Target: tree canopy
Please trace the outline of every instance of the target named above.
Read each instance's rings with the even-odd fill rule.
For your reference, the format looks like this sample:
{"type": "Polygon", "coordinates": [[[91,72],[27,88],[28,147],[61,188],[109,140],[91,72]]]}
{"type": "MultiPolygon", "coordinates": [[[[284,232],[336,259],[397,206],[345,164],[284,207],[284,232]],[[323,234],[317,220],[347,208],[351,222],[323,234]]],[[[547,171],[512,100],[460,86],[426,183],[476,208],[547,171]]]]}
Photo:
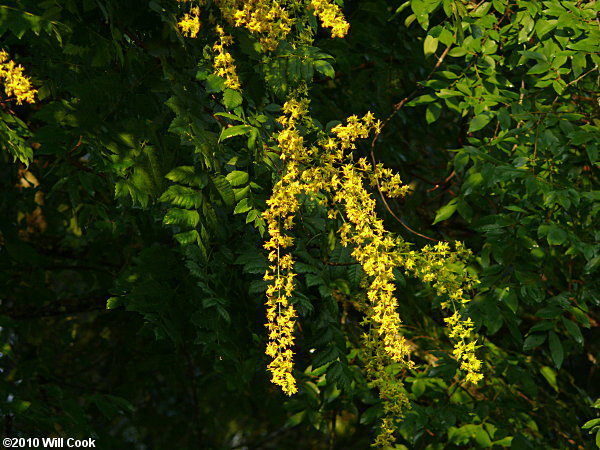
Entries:
{"type": "Polygon", "coordinates": [[[396,448],[400,449],[485,448],[552,449],[600,447],[600,160],[600,3],[596,0],[362,0],[131,0],[4,0],[0,5],[0,401],[5,438],[59,437],[96,438],[99,448],[123,449],[176,448],[396,448]]]}

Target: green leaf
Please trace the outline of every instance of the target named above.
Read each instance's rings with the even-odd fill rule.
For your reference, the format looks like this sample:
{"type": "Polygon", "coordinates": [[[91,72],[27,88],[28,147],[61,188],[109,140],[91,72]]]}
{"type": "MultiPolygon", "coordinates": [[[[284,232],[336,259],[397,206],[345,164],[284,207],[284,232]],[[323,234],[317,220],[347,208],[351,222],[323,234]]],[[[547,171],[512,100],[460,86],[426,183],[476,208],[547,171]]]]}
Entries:
{"type": "Polygon", "coordinates": [[[231,206],[235,203],[235,197],[234,193],[230,184],[225,177],[219,174],[214,174],[216,175],[211,176],[211,180],[214,186],[226,205],[231,206]]]}
{"type": "Polygon", "coordinates": [[[225,84],[225,79],[215,74],[210,74],[206,79],[206,84],[207,92],[211,93],[223,91],[226,87],[225,84]]]}
{"type": "Polygon", "coordinates": [[[323,75],[332,79],[336,78],[335,77],[335,71],[333,67],[328,61],[320,60],[316,60],[313,64],[314,69],[318,72],[323,74],[323,75]]]}
{"type": "Polygon", "coordinates": [[[252,209],[252,205],[250,203],[248,198],[243,198],[243,199],[239,201],[234,210],[234,214],[239,214],[244,213],[252,209]]]}
{"type": "Polygon", "coordinates": [[[432,35],[427,35],[424,41],[424,53],[426,57],[427,57],[435,53],[437,49],[439,41],[438,39],[431,36],[432,35]]]}
{"type": "Polygon", "coordinates": [[[184,246],[199,241],[200,237],[197,231],[195,230],[191,230],[189,231],[175,234],[174,236],[177,241],[182,245],[184,246]]]}
{"type": "Polygon", "coordinates": [[[110,297],[107,301],[106,309],[115,309],[121,306],[122,306],[122,301],[121,297],[110,297]]]}
{"type": "Polygon", "coordinates": [[[254,127],[247,125],[236,125],[228,127],[222,129],[219,139],[219,142],[235,136],[244,135],[248,134],[254,127]]]}
{"type": "Polygon", "coordinates": [[[425,392],[427,384],[425,379],[420,378],[416,378],[418,379],[415,379],[411,386],[411,392],[416,396],[414,397],[419,398],[425,392]]]}
{"type": "Polygon", "coordinates": [[[556,373],[554,370],[547,366],[543,366],[540,370],[541,375],[543,376],[553,389],[557,392],[559,392],[559,389],[557,384],[556,373]]]}
{"type": "Polygon", "coordinates": [[[347,393],[351,392],[352,382],[352,373],[347,366],[339,361],[335,361],[327,368],[327,380],[331,381],[336,383],[339,389],[347,393]]]}
{"type": "Polygon", "coordinates": [[[596,418],[588,421],[582,426],[582,429],[590,429],[597,426],[600,426],[600,418],[596,418]]]}
{"type": "Polygon", "coordinates": [[[176,183],[181,183],[200,188],[205,187],[207,180],[203,173],[199,172],[192,166],[180,166],[173,169],[164,177],[176,183]]]}
{"type": "Polygon", "coordinates": [[[584,148],[586,148],[586,152],[588,156],[588,158],[591,164],[596,164],[598,160],[599,151],[598,146],[596,143],[590,143],[584,148]]]}
{"type": "Polygon", "coordinates": [[[248,173],[243,171],[231,171],[226,177],[226,178],[232,186],[236,187],[237,186],[245,185],[248,181],[249,177],[248,173]]]}
{"type": "Polygon", "coordinates": [[[562,317],[562,321],[567,331],[573,338],[577,344],[582,345],[584,341],[584,339],[580,329],[578,325],[574,322],[569,319],[562,317]]]}
{"type": "Polygon", "coordinates": [[[552,359],[556,368],[559,369],[562,365],[564,358],[564,350],[562,344],[560,340],[554,331],[549,331],[549,346],[551,354],[552,359]]]}
{"type": "Polygon", "coordinates": [[[442,207],[436,212],[436,216],[433,225],[434,225],[449,218],[453,215],[457,208],[457,198],[453,199],[447,204],[442,207]]]}
{"type": "Polygon", "coordinates": [[[354,287],[358,287],[362,278],[364,274],[364,272],[361,265],[357,263],[349,266],[348,267],[347,271],[348,275],[348,279],[350,282],[354,287]]]}
{"type": "Polygon", "coordinates": [[[191,228],[196,227],[200,219],[198,212],[194,210],[190,210],[177,208],[170,208],[165,215],[163,219],[163,224],[168,225],[177,225],[191,228]]]}
{"type": "Polygon", "coordinates": [[[377,405],[371,406],[361,413],[359,421],[360,425],[368,425],[372,424],[381,417],[384,415],[383,408],[381,404],[375,404],[377,405]]]}
{"type": "Polygon", "coordinates": [[[472,119],[469,126],[468,132],[475,132],[480,130],[486,126],[493,118],[493,114],[489,112],[483,112],[472,119]]]}
{"type": "Polygon", "coordinates": [[[334,345],[330,345],[324,349],[317,352],[315,356],[312,361],[313,368],[317,368],[323,365],[331,362],[335,360],[339,357],[339,349],[334,345]]]}
{"type": "Polygon", "coordinates": [[[430,124],[434,122],[439,118],[442,108],[440,104],[438,103],[430,103],[427,107],[425,116],[426,118],[427,123],[430,124]]]}
{"type": "Polygon", "coordinates": [[[550,224],[549,227],[547,237],[548,244],[553,245],[561,245],[566,241],[567,237],[567,233],[561,228],[554,224],[550,224]]]}
{"type": "Polygon", "coordinates": [[[437,100],[437,96],[435,95],[430,94],[426,94],[418,97],[408,102],[406,106],[414,106],[422,104],[425,104],[433,102],[437,100]]]}
{"type": "Polygon", "coordinates": [[[594,272],[599,268],[600,268],[600,255],[598,255],[588,261],[584,267],[583,272],[585,274],[590,274],[594,272]]]}
{"type": "Polygon", "coordinates": [[[516,294],[511,290],[512,291],[505,291],[501,294],[500,299],[504,304],[506,304],[513,313],[516,313],[518,308],[518,299],[516,294]]]}
{"type": "Polygon", "coordinates": [[[169,202],[174,205],[189,209],[192,208],[199,208],[203,201],[203,196],[201,192],[189,187],[178,185],[172,185],[160,196],[159,201],[164,202],[169,202]]]}
{"type": "Polygon", "coordinates": [[[223,103],[226,109],[231,110],[235,109],[242,104],[243,100],[242,94],[236,90],[230,89],[225,89],[223,96],[223,103]]]}
{"type": "Polygon", "coordinates": [[[485,429],[480,425],[479,425],[475,428],[474,435],[474,439],[478,446],[483,447],[481,448],[486,448],[490,447],[492,443],[489,435],[485,429]]]}
{"type": "Polygon", "coordinates": [[[523,344],[523,351],[528,351],[539,346],[540,345],[546,340],[546,333],[535,333],[530,335],[528,335],[523,344]]]}

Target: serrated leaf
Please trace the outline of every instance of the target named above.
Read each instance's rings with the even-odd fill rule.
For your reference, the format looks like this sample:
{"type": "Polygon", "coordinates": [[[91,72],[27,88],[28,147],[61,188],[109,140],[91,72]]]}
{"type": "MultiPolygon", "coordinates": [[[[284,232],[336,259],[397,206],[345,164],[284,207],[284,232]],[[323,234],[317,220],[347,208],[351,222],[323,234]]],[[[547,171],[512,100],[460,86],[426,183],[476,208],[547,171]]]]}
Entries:
{"type": "Polygon", "coordinates": [[[235,136],[244,135],[248,134],[254,127],[247,125],[234,125],[236,126],[227,127],[222,129],[219,139],[219,142],[235,136]]]}
{"type": "Polygon", "coordinates": [[[364,272],[361,265],[357,263],[355,264],[349,265],[347,271],[348,275],[348,279],[352,285],[354,287],[358,287],[363,276],[364,272]]]}
{"type": "Polygon", "coordinates": [[[329,346],[322,350],[317,353],[316,354],[312,361],[313,368],[316,368],[331,362],[335,360],[339,357],[339,349],[335,346],[329,346]]]}
{"type": "Polygon", "coordinates": [[[518,308],[518,299],[516,294],[512,291],[504,291],[500,297],[500,300],[514,313],[516,313],[518,308]]]}
{"type": "Polygon", "coordinates": [[[230,110],[234,109],[242,104],[243,100],[242,94],[238,91],[231,89],[225,89],[223,96],[223,103],[226,109],[230,110]]]}
{"type": "Polygon", "coordinates": [[[584,267],[584,273],[586,274],[590,274],[592,273],[599,268],[600,268],[600,255],[598,255],[588,261],[584,267]]]}
{"type": "Polygon", "coordinates": [[[219,174],[216,174],[211,177],[211,180],[214,186],[227,206],[232,206],[235,201],[235,197],[234,193],[230,184],[224,176],[219,174]]]}
{"type": "Polygon", "coordinates": [[[199,238],[199,233],[195,230],[191,230],[189,231],[175,234],[174,237],[181,245],[188,245],[195,242],[198,242],[199,238]]]}
{"type": "Polygon", "coordinates": [[[328,61],[320,60],[316,60],[313,64],[314,69],[318,72],[332,79],[335,78],[335,71],[333,67],[328,61]]]}
{"type": "Polygon", "coordinates": [[[215,74],[209,74],[206,79],[206,90],[210,93],[223,91],[226,88],[225,83],[225,79],[215,74]]]}
{"type": "Polygon", "coordinates": [[[198,223],[200,219],[198,212],[194,210],[183,209],[179,208],[170,208],[166,213],[163,219],[163,224],[168,225],[177,225],[185,227],[194,228],[198,223]]]}
{"type": "Polygon", "coordinates": [[[243,199],[239,201],[234,210],[234,214],[239,214],[244,213],[252,209],[252,205],[250,203],[248,198],[243,198],[243,199]]]}
{"type": "Polygon", "coordinates": [[[248,182],[249,176],[247,172],[241,171],[231,171],[226,177],[230,184],[235,187],[238,186],[246,184],[248,182]]]}
{"type": "Polygon", "coordinates": [[[175,185],[170,187],[160,196],[159,201],[164,202],[169,202],[174,205],[183,207],[188,209],[195,208],[199,208],[203,202],[203,196],[201,192],[189,187],[179,185],[175,185]]]}
{"type": "Polygon", "coordinates": [[[243,187],[238,189],[233,189],[235,200],[238,201],[242,200],[242,199],[247,197],[250,192],[250,187],[251,186],[247,185],[243,187]]]}
{"type": "Polygon", "coordinates": [[[328,367],[327,372],[327,381],[335,382],[340,390],[349,393],[351,390],[351,381],[352,383],[351,373],[347,367],[339,361],[335,361],[328,367]]]}
{"type": "Polygon", "coordinates": [[[240,117],[234,114],[223,112],[218,112],[214,114],[215,116],[224,117],[234,121],[243,122],[244,120],[240,117]]]}
{"type": "Polygon", "coordinates": [[[193,166],[180,166],[173,169],[164,177],[176,183],[181,183],[200,188],[205,186],[206,180],[202,173],[198,172],[193,166]]]}
{"type": "Polygon", "coordinates": [[[255,209],[252,209],[252,210],[248,212],[246,219],[246,223],[248,223],[252,222],[256,220],[256,218],[260,216],[260,211],[255,209]]]}

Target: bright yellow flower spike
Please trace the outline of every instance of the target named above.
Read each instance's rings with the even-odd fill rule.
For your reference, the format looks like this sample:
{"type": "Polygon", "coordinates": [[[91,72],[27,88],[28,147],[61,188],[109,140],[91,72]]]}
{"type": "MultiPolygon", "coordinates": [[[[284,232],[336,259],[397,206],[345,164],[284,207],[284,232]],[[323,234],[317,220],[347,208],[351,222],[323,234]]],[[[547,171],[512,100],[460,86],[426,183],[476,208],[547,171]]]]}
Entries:
{"type": "Polygon", "coordinates": [[[345,19],[339,6],[327,0],[312,0],[310,4],[315,13],[319,18],[323,27],[332,28],[332,37],[337,37],[341,38],[345,37],[349,29],[349,24],[345,19]]]}
{"type": "Polygon", "coordinates": [[[234,59],[229,52],[225,51],[225,46],[229,45],[233,42],[233,38],[225,33],[221,26],[217,25],[216,30],[220,40],[213,45],[213,49],[216,54],[213,63],[214,69],[214,73],[221,77],[225,78],[225,85],[231,89],[238,90],[241,88],[234,63],[234,59]]]}
{"type": "Polygon", "coordinates": [[[17,104],[22,104],[23,102],[34,103],[37,90],[33,89],[29,77],[23,75],[24,69],[21,65],[16,65],[14,61],[10,60],[8,53],[4,49],[0,53],[0,81],[4,84],[5,92],[9,98],[13,96],[16,97],[17,104]]]}

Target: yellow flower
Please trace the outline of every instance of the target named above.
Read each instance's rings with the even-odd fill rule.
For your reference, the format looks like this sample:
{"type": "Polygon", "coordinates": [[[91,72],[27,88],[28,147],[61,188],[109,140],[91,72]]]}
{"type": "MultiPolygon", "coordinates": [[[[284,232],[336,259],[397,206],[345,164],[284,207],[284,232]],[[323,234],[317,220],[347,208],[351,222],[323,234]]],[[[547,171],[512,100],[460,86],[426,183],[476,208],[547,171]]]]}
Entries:
{"type": "Polygon", "coordinates": [[[214,73],[219,76],[225,78],[225,85],[230,88],[236,90],[240,90],[241,86],[237,74],[233,58],[230,53],[225,50],[225,46],[229,45],[233,42],[233,38],[230,36],[225,34],[224,30],[221,26],[217,25],[216,30],[220,40],[213,45],[213,49],[216,53],[213,63],[214,73]]]}
{"type": "Polygon", "coordinates": [[[199,31],[201,25],[199,20],[200,12],[199,7],[192,7],[189,13],[185,13],[184,17],[180,21],[177,25],[181,30],[183,34],[188,36],[192,38],[196,37],[199,31]]]}
{"type": "Polygon", "coordinates": [[[10,98],[12,96],[16,97],[16,101],[19,105],[24,102],[31,103],[35,103],[35,94],[38,92],[32,86],[29,77],[23,75],[24,69],[21,65],[16,65],[14,61],[10,60],[8,53],[4,49],[0,53],[0,80],[4,85],[6,95],[10,98]]]}
{"type": "Polygon", "coordinates": [[[310,4],[315,13],[319,18],[323,27],[332,28],[332,37],[338,37],[342,38],[348,33],[349,26],[344,17],[339,6],[327,0],[311,0],[310,4]]]}

